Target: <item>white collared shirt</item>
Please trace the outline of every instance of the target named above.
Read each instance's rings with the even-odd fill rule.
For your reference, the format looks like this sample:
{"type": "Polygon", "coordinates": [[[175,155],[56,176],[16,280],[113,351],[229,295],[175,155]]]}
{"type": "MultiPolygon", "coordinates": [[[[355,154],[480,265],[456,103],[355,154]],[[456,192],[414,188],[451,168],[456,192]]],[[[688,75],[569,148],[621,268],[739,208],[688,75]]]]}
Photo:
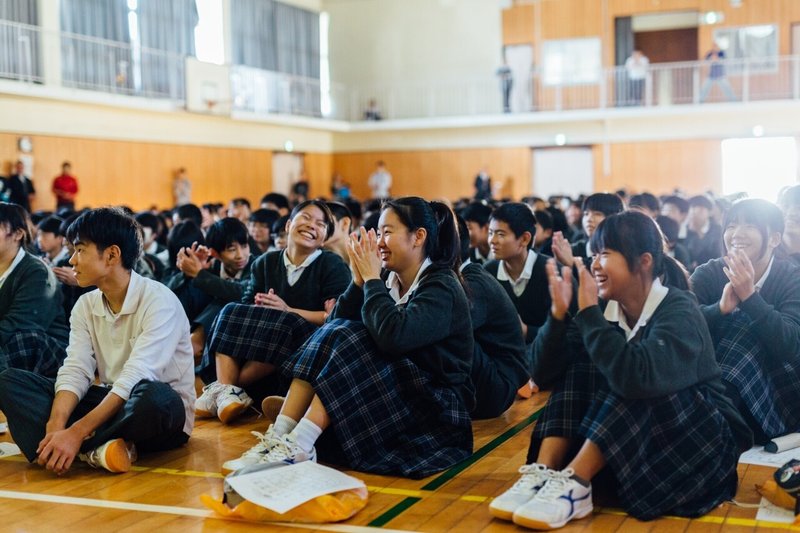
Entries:
{"type": "Polygon", "coordinates": [[[424,272],[433,262],[427,257],[421,265],[411,285],[402,297],[400,297],[400,279],[398,274],[392,271],[389,275],[385,283],[390,295],[395,301],[397,305],[402,305],[406,303],[416,289],[418,285],[421,276],[424,272]]]}
{"type": "Polygon", "coordinates": [[[774,254],[771,258],[767,268],[764,273],[761,277],[754,285],[756,291],[760,291],[762,289],[765,282],[770,272],[773,265],[774,259],[774,254]]]}
{"type": "Polygon", "coordinates": [[[23,247],[20,247],[14,259],[6,271],[0,277],[0,287],[2,287],[4,283],[13,271],[23,259],[25,257],[26,253],[23,247]]]}
{"type": "Polygon", "coordinates": [[[244,270],[244,269],[239,270],[234,277],[229,276],[227,272],[224,267],[224,265],[220,260],[220,270],[219,277],[223,280],[241,280],[244,270]]]}
{"type": "Polygon", "coordinates": [[[462,272],[468,265],[472,264],[471,260],[472,259],[468,258],[460,265],[459,271],[462,272]]]}
{"type": "Polygon", "coordinates": [[[537,254],[531,249],[529,249],[525,264],[521,273],[517,280],[512,280],[504,266],[504,261],[500,261],[498,267],[497,276],[496,276],[499,281],[508,281],[515,295],[519,297],[523,294],[532,275],[533,267],[537,257],[537,254]]]}
{"type": "Polygon", "coordinates": [[[60,262],[65,259],[69,258],[69,250],[65,245],[51,261],[48,257],[45,261],[51,265],[56,266],[60,262]]]}
{"type": "Polygon", "coordinates": [[[116,315],[111,313],[103,293],[97,289],[81,296],[72,311],[70,336],[66,359],[58,372],[54,391],[67,390],[82,399],[94,381],[96,370],[100,383],[110,387],[111,391],[125,401],[129,398],[132,390],[142,379],[166,383],[181,397],[186,415],[184,433],[191,434],[194,421],[195,384],[193,352],[190,339],[189,322],[179,300],[170,289],[158,282],[144,278],[135,272],[131,272],[131,277],[121,311],[116,315]]]}
{"type": "MultiPolygon", "coordinates": [[[[587,238],[585,246],[586,254],[586,258],[591,258],[594,256],[593,255],[590,244],[590,238],[587,238]]],[[[584,265],[588,267],[590,265],[584,265]]]]}
{"type": "Polygon", "coordinates": [[[303,271],[317,259],[322,253],[322,251],[318,249],[306,258],[301,265],[297,266],[294,265],[289,258],[288,253],[284,252],[283,257],[284,265],[287,272],[287,280],[290,286],[294,285],[300,277],[303,271]]]}
{"type": "Polygon", "coordinates": [[[639,318],[637,322],[632,329],[628,325],[624,314],[621,307],[617,301],[611,300],[608,303],[604,315],[607,321],[617,323],[621,329],[625,332],[627,341],[631,340],[641,328],[645,326],[647,322],[667,295],[669,290],[668,288],[663,286],[657,277],[653,282],[639,318]]]}

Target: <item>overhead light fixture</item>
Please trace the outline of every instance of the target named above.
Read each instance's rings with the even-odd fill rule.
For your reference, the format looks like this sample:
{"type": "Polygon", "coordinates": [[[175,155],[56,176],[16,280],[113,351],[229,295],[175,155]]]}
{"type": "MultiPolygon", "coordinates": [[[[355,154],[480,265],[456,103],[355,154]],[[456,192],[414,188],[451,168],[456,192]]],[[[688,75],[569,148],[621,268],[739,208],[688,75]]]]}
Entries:
{"type": "Polygon", "coordinates": [[[699,16],[699,25],[710,25],[719,24],[723,22],[725,17],[723,12],[719,11],[708,11],[710,12],[700,13],[699,16]]]}
{"type": "Polygon", "coordinates": [[[760,125],[757,125],[752,128],[752,133],[754,137],[761,137],[763,136],[765,132],[764,127],[760,125]]]}
{"type": "Polygon", "coordinates": [[[291,140],[287,140],[284,145],[284,148],[286,152],[293,152],[294,149],[294,145],[292,141],[291,140]]]}
{"type": "Polygon", "coordinates": [[[567,140],[566,135],[560,133],[555,136],[554,141],[557,146],[563,146],[566,144],[567,140]]]}

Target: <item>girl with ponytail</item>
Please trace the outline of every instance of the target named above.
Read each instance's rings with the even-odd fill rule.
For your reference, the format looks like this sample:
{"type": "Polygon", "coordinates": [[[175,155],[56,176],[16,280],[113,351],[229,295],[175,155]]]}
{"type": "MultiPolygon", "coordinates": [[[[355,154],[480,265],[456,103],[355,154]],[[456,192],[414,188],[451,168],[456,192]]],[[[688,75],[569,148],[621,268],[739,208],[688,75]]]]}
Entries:
{"type": "Polygon", "coordinates": [[[687,290],[686,274],[664,251],[663,237],[654,221],[642,213],[631,211],[607,217],[596,229],[589,242],[594,259],[589,268],[576,258],[579,285],[573,289],[571,269],[565,266],[560,275],[553,260],[546,267],[552,302],[549,318],[539,331],[533,347],[533,377],[541,387],[553,390],[533,433],[527,464],[520,469],[522,476],[516,484],[490,504],[492,515],[538,529],[554,529],[592,513],[591,479],[603,469],[608,473],[624,510],[639,520],[649,520],[667,514],[697,518],[735,495],[737,484],[736,464],[740,453],[752,444],[752,434],[726,394],[710,335],[695,298],[687,290]],[[573,291],[577,291],[579,310],[573,318],[568,313],[573,291]]]}
{"type": "Polygon", "coordinates": [[[293,379],[279,415],[256,446],[242,457],[259,457],[260,464],[316,460],[315,442],[323,459],[359,471],[421,478],[442,470],[470,456],[472,449],[470,413],[474,403],[474,391],[469,377],[474,346],[468,302],[456,272],[460,261],[458,232],[454,215],[448,206],[413,196],[388,201],[383,205],[377,232],[363,229],[351,235],[348,246],[353,282],[338,300],[327,323],[315,332],[281,371],[293,379]]]}

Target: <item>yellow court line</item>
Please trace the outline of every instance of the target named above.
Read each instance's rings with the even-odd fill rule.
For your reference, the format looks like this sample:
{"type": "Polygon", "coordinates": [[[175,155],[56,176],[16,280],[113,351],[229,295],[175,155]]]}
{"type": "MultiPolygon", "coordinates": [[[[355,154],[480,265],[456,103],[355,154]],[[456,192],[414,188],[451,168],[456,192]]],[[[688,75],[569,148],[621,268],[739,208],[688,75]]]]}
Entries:
{"type": "MultiPolygon", "coordinates": [[[[661,518],[672,520],[678,520],[725,525],[749,527],[758,527],[800,531],[800,527],[789,524],[745,518],[730,518],[715,516],[707,516],[691,519],[683,517],[665,516],[661,518]]],[[[132,471],[165,475],[221,479],[225,478],[221,473],[215,472],[184,470],[156,467],[132,466],[132,471]]],[[[417,498],[444,497],[449,495],[430,491],[372,486],[367,486],[368,491],[374,493],[417,498]]],[[[459,496],[451,495],[455,499],[468,502],[483,503],[491,501],[494,497],[490,496],[465,494],[459,496]]],[[[594,513],[623,516],[629,516],[623,510],[611,508],[596,508],[594,513]]],[[[25,458],[20,456],[5,456],[0,459],[18,462],[27,462],[25,458]]],[[[368,528],[371,532],[376,530],[389,531],[381,528],[368,528]]],[[[0,491],[0,497],[9,497],[2,494],[9,491],[0,491]]],[[[111,506],[116,508],[117,502],[112,502],[111,506]]],[[[32,493],[18,493],[22,494],[34,494],[32,493]]]]}
{"type": "MultiPolygon", "coordinates": [[[[206,519],[225,520],[209,510],[184,507],[157,505],[73,497],[13,491],[0,490],[0,499],[10,499],[92,507],[120,510],[184,516],[206,519]]],[[[346,533],[373,533],[379,531],[383,533],[413,533],[406,530],[395,530],[343,524],[307,524],[272,522],[268,524],[297,528],[346,533]]]]}

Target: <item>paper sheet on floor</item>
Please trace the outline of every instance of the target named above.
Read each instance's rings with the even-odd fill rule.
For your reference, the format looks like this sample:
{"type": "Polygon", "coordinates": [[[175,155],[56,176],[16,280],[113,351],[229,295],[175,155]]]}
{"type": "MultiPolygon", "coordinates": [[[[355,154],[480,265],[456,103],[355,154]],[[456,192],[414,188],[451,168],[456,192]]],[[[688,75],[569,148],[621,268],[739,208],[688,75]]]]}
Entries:
{"type": "Polygon", "coordinates": [[[757,515],[756,516],[756,520],[780,523],[793,523],[795,518],[792,511],[774,505],[765,498],[762,497],[757,515]]]}
{"type": "Polygon", "coordinates": [[[18,455],[22,452],[16,444],[8,442],[0,442],[0,457],[5,457],[9,456],[18,455]]]}
{"type": "Polygon", "coordinates": [[[253,503],[279,513],[283,513],[319,496],[336,492],[364,487],[364,483],[360,480],[311,461],[296,464],[227,478],[227,482],[240,496],[253,503]]]}
{"type": "Polygon", "coordinates": [[[777,469],[792,459],[800,459],[800,449],[794,449],[784,452],[775,454],[764,451],[763,446],[755,446],[740,456],[739,463],[758,465],[773,467],[777,469]]]}

